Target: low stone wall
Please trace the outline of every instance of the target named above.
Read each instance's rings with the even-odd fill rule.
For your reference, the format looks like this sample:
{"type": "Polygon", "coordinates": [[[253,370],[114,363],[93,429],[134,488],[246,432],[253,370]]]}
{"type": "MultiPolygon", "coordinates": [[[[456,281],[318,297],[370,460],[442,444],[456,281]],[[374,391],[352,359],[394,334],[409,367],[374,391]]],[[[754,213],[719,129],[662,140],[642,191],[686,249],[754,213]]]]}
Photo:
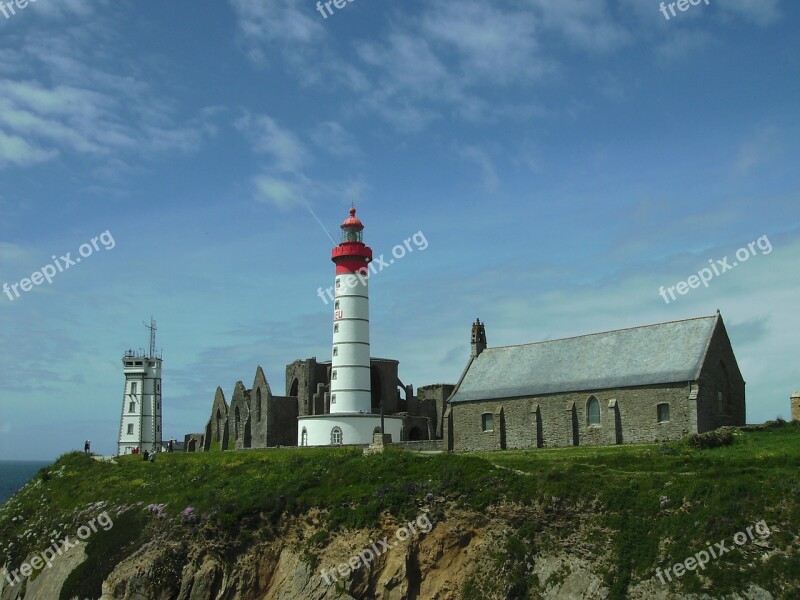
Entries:
{"type": "Polygon", "coordinates": [[[405,450],[414,451],[444,451],[444,441],[440,439],[441,440],[431,440],[409,441],[396,442],[392,444],[405,450]]]}

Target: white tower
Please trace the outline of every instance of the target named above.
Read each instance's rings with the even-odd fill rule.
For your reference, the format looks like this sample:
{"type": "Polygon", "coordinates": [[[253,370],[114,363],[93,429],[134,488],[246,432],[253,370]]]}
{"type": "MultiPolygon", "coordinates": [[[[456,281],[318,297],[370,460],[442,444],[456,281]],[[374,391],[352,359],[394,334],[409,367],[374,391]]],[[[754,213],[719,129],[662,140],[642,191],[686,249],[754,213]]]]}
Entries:
{"type": "Polygon", "coordinates": [[[342,243],[333,249],[331,258],[336,264],[332,360],[330,390],[330,414],[371,413],[370,345],[369,340],[369,288],[368,284],[369,264],[372,260],[372,250],[363,243],[363,224],[355,215],[356,211],[354,207],[342,225],[342,243]]]}
{"type": "Polygon", "coordinates": [[[156,355],[155,347],[156,323],[151,317],[150,332],[150,350],[148,356],[142,351],[127,350],[122,359],[125,378],[125,385],[122,406],[118,446],[118,455],[131,454],[136,447],[140,452],[160,450],[162,445],[162,428],[161,381],[162,357],[156,355]]]}
{"type": "Polygon", "coordinates": [[[372,414],[369,326],[369,264],[372,260],[372,250],[363,243],[363,224],[355,215],[357,210],[353,207],[342,225],[342,242],[332,250],[331,259],[336,265],[333,335],[329,414],[298,417],[298,444],[311,446],[345,444],[370,444],[374,433],[383,430],[395,441],[400,441],[403,421],[401,417],[383,416],[372,414]]]}

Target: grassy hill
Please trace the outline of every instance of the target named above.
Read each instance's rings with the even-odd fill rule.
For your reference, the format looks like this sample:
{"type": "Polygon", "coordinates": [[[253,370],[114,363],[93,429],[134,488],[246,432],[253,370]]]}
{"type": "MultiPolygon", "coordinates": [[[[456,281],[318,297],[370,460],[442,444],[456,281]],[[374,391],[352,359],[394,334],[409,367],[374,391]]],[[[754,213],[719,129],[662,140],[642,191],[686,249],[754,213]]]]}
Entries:
{"type": "MultiPolygon", "coordinates": [[[[197,519],[246,547],[254,529],[279,525],[283,517],[322,508],[323,521],[316,536],[307,542],[310,554],[338,529],[374,526],[383,513],[410,520],[425,506],[431,509],[434,522],[446,519],[449,510],[466,509],[479,513],[500,502],[542,507],[562,518],[562,525],[544,535],[538,522],[520,522],[496,557],[510,579],[514,598],[534,597],[536,586],[525,567],[540,552],[559,542],[560,528],[569,533],[571,515],[578,513],[591,525],[586,536],[610,538],[614,556],[606,556],[605,577],[613,598],[623,598],[631,581],[653,577],[655,569],[670,566],[721,540],[727,540],[761,520],[771,529],[764,544],[746,543],[708,564],[700,576],[690,571],[673,585],[685,592],[714,589],[715,596],[756,583],[780,597],[795,597],[800,588],[800,557],[797,533],[800,529],[800,425],[780,422],[757,428],[656,445],[544,449],[482,453],[425,455],[395,450],[364,457],[358,449],[293,449],[161,454],[153,465],[134,456],[117,458],[115,464],[97,461],[78,453],[66,454],[41,472],[0,509],[0,558],[12,567],[66,535],[72,535],[91,515],[107,509],[115,524],[112,530],[92,535],[87,550],[90,558],[75,580],[87,579],[92,590],[124,556],[160,530],[183,536],[181,527],[197,519]]],[[[463,597],[480,597],[491,592],[478,580],[465,588],[463,597]]]]}

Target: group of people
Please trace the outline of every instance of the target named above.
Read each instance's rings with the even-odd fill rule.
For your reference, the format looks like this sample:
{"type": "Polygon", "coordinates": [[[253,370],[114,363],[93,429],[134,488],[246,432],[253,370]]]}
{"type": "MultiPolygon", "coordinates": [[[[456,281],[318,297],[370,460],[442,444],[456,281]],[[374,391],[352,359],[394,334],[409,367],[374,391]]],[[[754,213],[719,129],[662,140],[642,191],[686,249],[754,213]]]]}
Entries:
{"type": "MultiPolygon", "coordinates": [[[[150,460],[151,462],[155,462],[155,456],[156,452],[149,453],[146,449],[142,452],[143,460],[150,460]]],[[[92,454],[90,449],[91,445],[90,440],[86,439],[84,446],[84,451],[86,455],[92,454]]],[[[173,452],[173,440],[169,440],[167,452],[173,452]]],[[[132,450],[132,454],[139,454],[140,452],[139,446],[132,450]]]]}

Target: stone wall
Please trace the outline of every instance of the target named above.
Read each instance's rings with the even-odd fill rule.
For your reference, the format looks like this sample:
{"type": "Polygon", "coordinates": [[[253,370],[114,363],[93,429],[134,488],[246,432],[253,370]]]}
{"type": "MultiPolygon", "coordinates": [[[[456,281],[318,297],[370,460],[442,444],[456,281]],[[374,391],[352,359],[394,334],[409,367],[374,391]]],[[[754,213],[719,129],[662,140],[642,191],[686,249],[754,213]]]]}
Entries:
{"type": "Polygon", "coordinates": [[[703,367],[698,381],[697,400],[698,407],[696,429],[699,434],[725,425],[742,426],[746,424],[745,382],[739,369],[725,328],[720,322],[714,333],[708,347],[703,367]]]}
{"type": "Polygon", "coordinates": [[[791,395],[791,419],[794,421],[800,421],[800,392],[796,392],[791,395]]]}
{"type": "Polygon", "coordinates": [[[443,440],[424,440],[422,441],[404,441],[393,444],[402,449],[412,451],[444,451],[444,444],[443,440]]]}
{"type": "Polygon", "coordinates": [[[268,437],[269,433],[268,429],[269,401],[272,395],[270,386],[266,379],[262,367],[258,365],[251,390],[249,394],[250,404],[251,448],[264,448],[268,446],[268,437]]]}
{"type": "Polygon", "coordinates": [[[298,405],[296,397],[276,396],[270,396],[267,412],[268,416],[267,436],[267,446],[271,447],[278,446],[298,446],[298,405]]]}
{"type": "MultiPolygon", "coordinates": [[[[434,438],[431,423],[428,418],[419,416],[411,415],[404,413],[397,413],[403,416],[403,441],[422,440],[428,440],[434,438]]],[[[393,440],[394,443],[402,440],[393,440]]]]}
{"type": "Polygon", "coordinates": [[[372,358],[370,362],[372,397],[371,409],[374,414],[379,414],[381,401],[383,402],[384,414],[391,414],[399,412],[400,408],[400,396],[398,388],[399,382],[398,375],[399,361],[388,359],[372,358]]]}
{"type": "Polygon", "coordinates": [[[227,447],[228,443],[228,430],[227,421],[229,408],[222,389],[219,386],[216,391],[212,405],[211,415],[207,423],[203,443],[203,448],[206,452],[211,449],[223,449],[227,447]]]}
{"type": "Polygon", "coordinates": [[[431,437],[442,438],[443,434],[442,423],[448,399],[456,386],[452,384],[433,384],[424,386],[418,388],[417,393],[417,409],[419,416],[424,416],[430,419],[433,427],[434,435],[431,437]]]}
{"type": "Polygon", "coordinates": [[[205,435],[201,433],[194,433],[192,434],[186,434],[184,440],[184,448],[186,452],[196,452],[203,451],[204,447],[204,441],[205,435]]]}
{"type": "Polygon", "coordinates": [[[252,443],[252,425],[250,417],[250,412],[249,391],[244,385],[242,381],[237,381],[234,390],[229,410],[228,424],[230,444],[223,449],[239,449],[250,448],[252,443]]]}
{"type": "Polygon", "coordinates": [[[645,443],[675,439],[693,431],[696,418],[696,400],[689,400],[690,386],[687,382],[671,384],[556,394],[537,397],[457,403],[450,406],[452,418],[452,450],[486,450],[583,445],[611,445],[619,443],[645,443]],[[596,397],[600,406],[600,426],[588,425],[587,406],[591,397],[596,397]],[[669,405],[669,421],[659,423],[657,406],[663,403],[669,405]],[[482,431],[483,414],[491,414],[493,425],[491,431],[482,431]]]}
{"type": "Polygon", "coordinates": [[[297,396],[298,412],[299,416],[323,414],[323,407],[320,400],[319,405],[315,405],[314,400],[318,384],[329,385],[329,373],[330,363],[318,363],[315,357],[304,360],[297,360],[286,366],[286,396],[297,396]]]}

